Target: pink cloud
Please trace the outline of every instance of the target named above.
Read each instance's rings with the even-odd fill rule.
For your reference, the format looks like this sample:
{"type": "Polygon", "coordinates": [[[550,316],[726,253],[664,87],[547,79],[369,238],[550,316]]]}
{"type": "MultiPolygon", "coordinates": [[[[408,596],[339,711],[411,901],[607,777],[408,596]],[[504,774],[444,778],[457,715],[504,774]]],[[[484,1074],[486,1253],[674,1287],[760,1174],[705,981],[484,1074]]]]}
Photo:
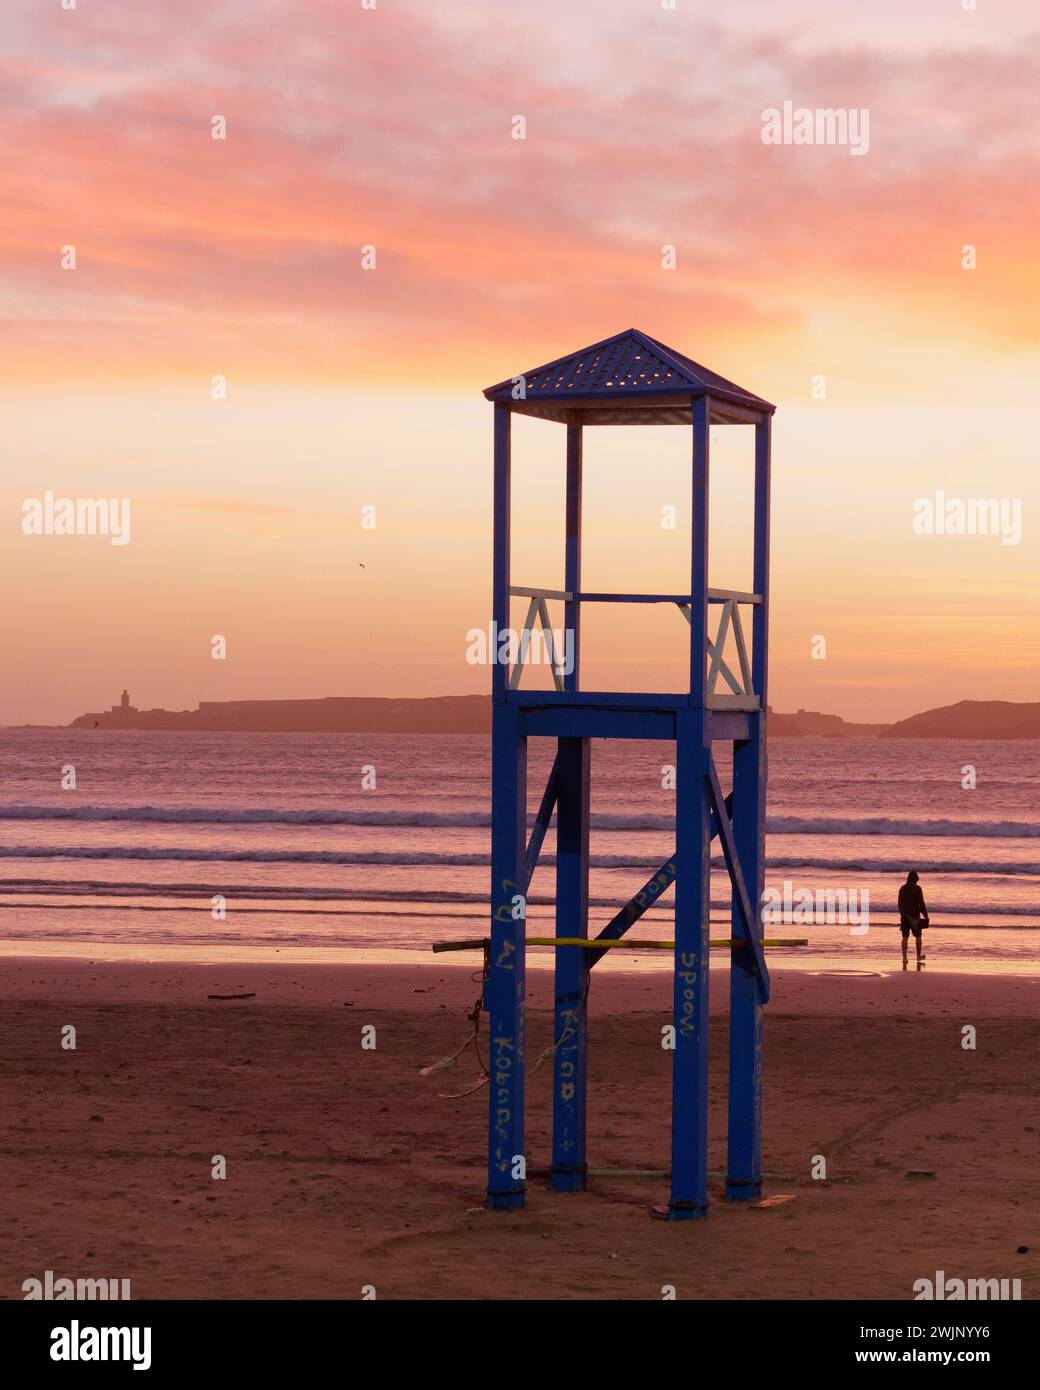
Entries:
{"type": "Polygon", "coordinates": [[[6,110],[0,152],[14,173],[1,223],[9,368],[36,372],[47,357],[73,371],[194,371],[218,353],[257,373],[470,375],[505,341],[518,360],[637,321],[688,343],[691,331],[733,344],[788,339],[819,305],[885,300],[903,323],[941,334],[944,323],[1003,343],[1032,342],[1036,331],[1020,295],[1037,213],[1037,160],[1028,121],[1037,72],[1029,50],[993,38],[991,47],[898,50],[899,28],[878,24],[876,41],[812,47],[808,3],[783,38],[744,33],[737,14],[728,25],[631,19],[631,8],[603,6],[603,26],[576,46],[571,22],[540,5],[517,15],[456,5],[382,5],[373,13],[323,0],[302,10],[280,0],[249,6],[192,2],[172,12],[102,2],[85,10],[22,15],[0,84],[6,110]],[[859,160],[840,149],[763,147],[762,109],[784,102],[870,107],[871,154],[859,160]],[[951,292],[947,272],[964,240],[979,242],[990,269],[985,296],[951,292]],[[58,269],[59,247],[74,242],[81,266],[73,276],[58,269]],[[360,246],[377,245],[379,270],[360,270],[360,246]],[[210,140],[210,117],[227,116],[229,140],[210,140]],[[677,246],[678,271],[659,269],[660,247],[677,246]],[[510,139],[510,119],[526,116],[528,140],[510,139]]]}

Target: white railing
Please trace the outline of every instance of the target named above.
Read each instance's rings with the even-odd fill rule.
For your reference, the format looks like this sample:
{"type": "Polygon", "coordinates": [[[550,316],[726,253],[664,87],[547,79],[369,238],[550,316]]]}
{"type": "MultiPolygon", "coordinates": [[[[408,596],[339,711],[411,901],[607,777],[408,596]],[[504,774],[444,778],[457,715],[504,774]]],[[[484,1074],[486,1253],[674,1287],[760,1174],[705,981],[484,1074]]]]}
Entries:
{"type": "MultiPolygon", "coordinates": [[[[716,697],[719,675],[725,680],[735,697],[754,697],[752,676],[739,608],[741,601],[751,603],[760,602],[760,596],[717,590],[709,592],[709,603],[721,603],[721,612],[715,639],[707,637],[709,664],[706,683],[706,694],[716,697]],[[724,659],[723,654],[730,629],[732,629],[740,672],[739,680],[724,659]]],[[[693,622],[689,604],[680,604],[680,609],[689,624],[693,622]]]]}
{"type": "MultiPolygon", "coordinates": [[[[715,637],[707,636],[708,668],[705,691],[712,703],[720,707],[745,708],[757,700],[753,685],[752,669],[741,618],[741,606],[762,604],[762,595],[743,591],[708,588],[707,604],[721,607],[715,637]],[[724,657],[727,640],[732,632],[739,676],[724,657]],[[729,693],[717,693],[720,676],[729,688],[729,693]]],[[[528,657],[534,622],[540,623],[556,690],[561,693],[564,688],[563,676],[547,609],[548,599],[570,603],[605,602],[638,603],[674,603],[692,626],[691,595],[637,595],[579,592],[511,586],[509,596],[529,598],[530,602],[520,637],[517,659],[510,672],[508,686],[511,691],[517,689],[528,657]]]]}
{"type": "Polygon", "coordinates": [[[569,599],[569,595],[553,592],[510,588],[510,595],[530,596],[529,608],[521,631],[517,659],[510,673],[508,687],[511,691],[517,689],[529,653],[533,624],[536,618],[540,621],[546,647],[546,651],[556,690],[561,693],[564,689],[563,673],[557,655],[546,602],[547,598],[560,598],[569,599]]]}

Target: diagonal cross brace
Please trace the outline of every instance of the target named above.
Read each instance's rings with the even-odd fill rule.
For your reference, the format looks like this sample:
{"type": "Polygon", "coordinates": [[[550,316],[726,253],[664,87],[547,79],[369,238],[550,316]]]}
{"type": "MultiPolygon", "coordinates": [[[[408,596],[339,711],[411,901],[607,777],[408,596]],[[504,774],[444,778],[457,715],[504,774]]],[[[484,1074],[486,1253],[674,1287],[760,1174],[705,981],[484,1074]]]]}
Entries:
{"type": "MultiPolygon", "coordinates": [[[[596,940],[603,941],[619,940],[659,898],[674,881],[676,873],[675,856],[665,863],[643,887],[611,920],[597,935],[596,940]]],[[[608,947],[588,951],[588,965],[590,969],[608,952],[608,947]]],[[[713,809],[709,837],[714,838],[718,833],[718,819],[713,809]]],[[[726,815],[730,814],[732,806],[732,796],[725,800],[726,815]]]]}
{"type": "Polygon", "coordinates": [[[554,639],[547,607],[545,595],[535,591],[531,595],[528,611],[522,627],[518,654],[509,677],[508,688],[511,692],[517,689],[527,660],[536,617],[541,624],[555,689],[559,694],[565,690],[560,660],[556,652],[554,639]]]}
{"type": "Polygon", "coordinates": [[[557,800],[559,772],[559,755],[554,760],[527,847],[525,859],[526,869],[525,896],[529,887],[557,800]]]}
{"type": "MultiPolygon", "coordinates": [[[[735,637],[738,643],[738,655],[744,644],[743,634],[740,625],[739,609],[733,601],[727,601],[723,607],[718,633],[714,641],[707,635],[706,643],[711,662],[708,679],[708,693],[715,693],[718,675],[722,675],[734,694],[752,694],[746,670],[743,671],[746,684],[742,687],[722,655],[732,615],[735,637]]],[[[677,606],[687,622],[692,626],[692,614],[689,604],[678,602],[677,606]]],[[[741,664],[746,663],[746,652],[741,664]]]]}
{"type": "Polygon", "coordinates": [[[711,807],[718,830],[725,860],[730,876],[751,961],[751,968],[756,977],[762,1004],[769,1001],[770,983],[758,926],[757,916],[753,911],[744,880],[730,821],[713,758],[709,753],[706,765],[705,778],[711,807]]]}
{"type": "MultiPolygon", "coordinates": [[[[643,887],[611,920],[596,936],[596,941],[617,941],[624,935],[674,882],[676,874],[676,862],[674,856],[662,866],[643,887]]],[[[608,951],[607,946],[597,950],[588,950],[587,963],[590,970],[608,951]]]]}

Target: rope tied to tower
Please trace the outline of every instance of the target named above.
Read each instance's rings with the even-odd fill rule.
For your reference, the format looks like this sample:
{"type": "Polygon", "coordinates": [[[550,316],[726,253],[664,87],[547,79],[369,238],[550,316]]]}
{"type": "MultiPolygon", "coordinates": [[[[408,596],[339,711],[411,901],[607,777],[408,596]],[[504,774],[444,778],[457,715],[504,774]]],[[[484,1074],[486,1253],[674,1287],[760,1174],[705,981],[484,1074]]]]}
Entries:
{"type": "MultiPolygon", "coordinates": [[[[460,1099],[473,1094],[487,1085],[490,1079],[490,1071],[479,1051],[480,1017],[484,1003],[482,990],[466,1018],[472,1025],[472,1031],[454,1052],[419,1070],[419,1075],[426,1077],[454,1067],[468,1048],[472,1046],[482,1074],[475,1084],[457,1093],[438,1093],[438,1099],[460,1099]]],[[[559,1038],[540,1053],[531,1067],[531,1075],[536,1074],[547,1061],[551,1058],[577,1034],[586,1016],[589,997],[589,987],[587,983],[580,1000],[559,1038]]],[[[484,949],[483,969],[470,977],[483,983],[488,977],[490,956],[490,938],[482,942],[484,949]]]]}
{"type": "Polygon", "coordinates": [[[547,1060],[552,1057],[577,1034],[585,1018],[589,995],[589,988],[587,983],[582,997],[577,1007],[573,1012],[566,1027],[557,1040],[543,1051],[536,1060],[532,1069],[532,1074],[536,1073],[547,1060]]]}
{"type": "Polygon", "coordinates": [[[488,1084],[490,1077],[489,1069],[481,1056],[479,1047],[480,1017],[483,1007],[483,985],[489,973],[490,951],[490,939],[483,943],[484,949],[482,969],[471,976],[475,983],[479,981],[482,987],[471,1011],[465,1016],[472,1025],[472,1031],[455,1052],[421,1069],[419,1075],[426,1077],[456,1066],[461,1056],[472,1046],[482,1075],[473,1085],[458,1093],[438,1093],[438,1099],[460,1099],[472,1094],[488,1084]]]}

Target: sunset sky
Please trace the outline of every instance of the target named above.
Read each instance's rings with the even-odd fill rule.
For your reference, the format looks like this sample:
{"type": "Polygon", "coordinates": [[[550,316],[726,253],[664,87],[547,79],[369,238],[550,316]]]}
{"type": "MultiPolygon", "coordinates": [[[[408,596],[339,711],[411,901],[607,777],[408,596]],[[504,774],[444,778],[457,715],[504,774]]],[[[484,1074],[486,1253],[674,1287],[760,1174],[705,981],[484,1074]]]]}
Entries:
{"type": "MultiPolygon", "coordinates": [[[[0,79],[3,186],[0,232],[4,652],[0,723],[59,722],[115,702],[124,684],[138,706],[193,707],[199,699],[464,693],[488,690],[488,670],[465,664],[466,630],[489,620],[491,413],[483,387],[634,325],[775,402],[771,704],[887,720],[963,698],[1040,700],[1037,407],[1040,306],[1040,14],[1034,0],[874,0],[736,0],[725,6],[655,0],[376,0],[184,0],[7,2],[0,79]],[[22,534],[22,503],[44,494],[132,499],[132,540],[22,534]],[[1021,540],[913,534],[914,501],[945,496],[1021,499],[1021,540]],[[763,144],[762,112],[782,105],[868,109],[870,149],[763,144]],[[210,659],[213,635],[227,637],[227,661],[210,659]],[[826,637],[827,660],[811,659],[814,636],[826,637]],[[376,507],[376,529],[361,530],[363,506],[376,507]],[[212,399],[213,377],[227,378],[227,400],[212,399]],[[977,269],[962,269],[963,246],[976,247],[977,269]]],[[[681,429],[590,431],[586,443],[586,587],[606,589],[686,588],[690,530],[661,530],[662,505],[688,516],[690,436],[681,429]]],[[[515,424],[515,583],[561,584],[563,427],[522,419],[515,424]]],[[[672,610],[589,616],[586,688],[667,690],[682,678],[685,623],[672,610]]],[[[712,582],[750,587],[750,430],[721,430],[713,447],[712,582]]]]}

